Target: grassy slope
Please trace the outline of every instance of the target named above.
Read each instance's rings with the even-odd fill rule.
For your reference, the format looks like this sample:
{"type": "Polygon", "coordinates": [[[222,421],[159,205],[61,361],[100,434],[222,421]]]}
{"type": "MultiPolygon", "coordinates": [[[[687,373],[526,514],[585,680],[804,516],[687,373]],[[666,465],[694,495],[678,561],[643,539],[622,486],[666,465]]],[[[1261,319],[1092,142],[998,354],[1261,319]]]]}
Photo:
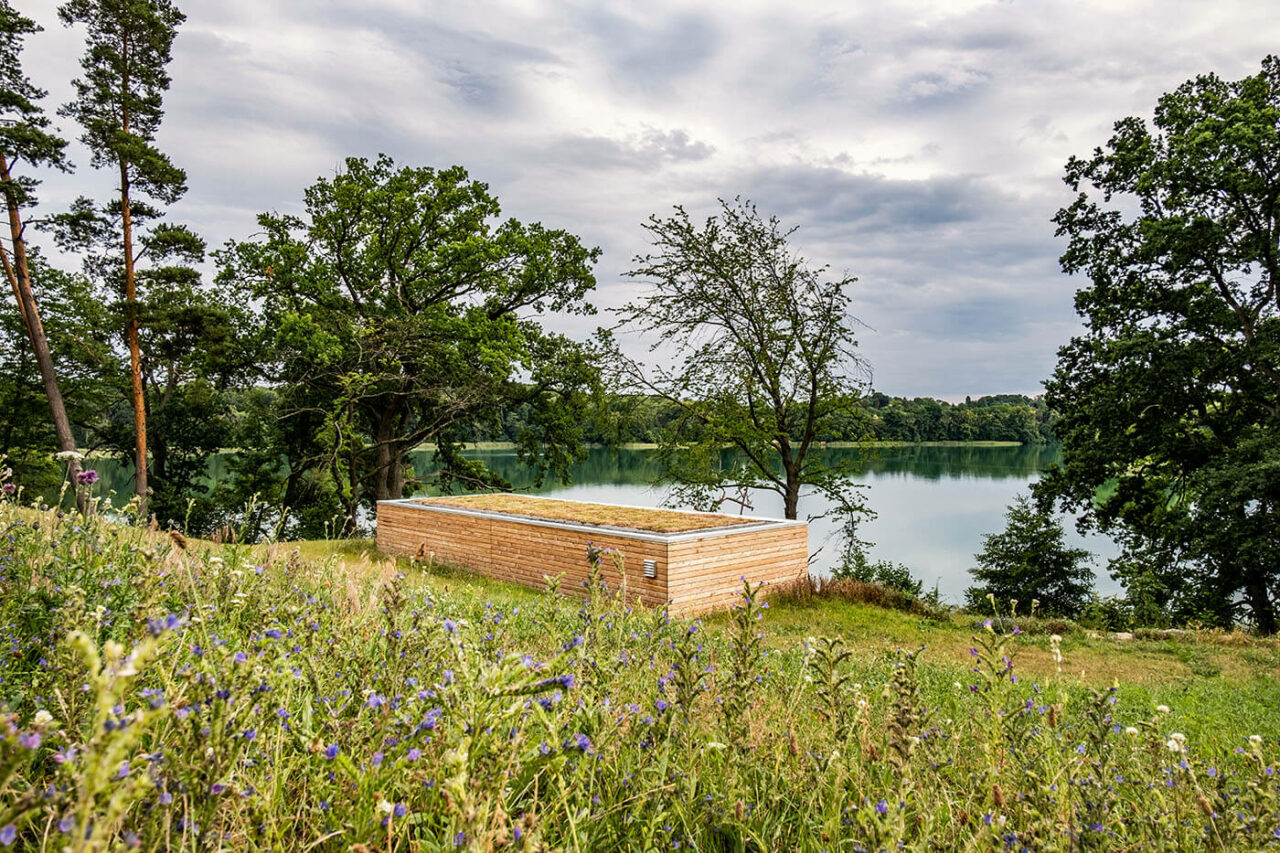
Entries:
{"type": "MultiPolygon", "coordinates": [[[[1025,634],[1016,641],[1017,666],[1024,679],[1046,685],[1059,685],[1073,693],[1118,684],[1126,706],[1170,705],[1187,734],[1226,743],[1243,732],[1280,731],[1280,640],[1214,632],[1191,632],[1162,639],[1119,640],[1078,631],[1066,634],[1061,645],[1061,671],[1053,659],[1047,632],[1025,634]]],[[[836,599],[817,599],[809,603],[779,602],[772,605],[765,620],[765,643],[781,651],[795,651],[806,638],[843,636],[870,683],[881,682],[897,650],[926,647],[922,672],[934,684],[968,683],[971,638],[979,626],[973,617],[953,613],[940,620],[880,607],[836,599]]],[[[398,558],[394,570],[405,571],[413,584],[440,591],[448,591],[508,609],[536,598],[541,592],[484,577],[463,569],[438,565],[425,569],[398,558]]],[[[276,547],[296,547],[304,558],[319,561],[332,557],[340,558],[350,572],[391,573],[391,559],[378,553],[372,540],[290,542],[276,547]]],[[[704,618],[707,630],[724,631],[728,620],[722,614],[704,618]]]]}
{"type": "MultiPolygon", "coordinates": [[[[1194,747],[1196,772],[1209,772],[1210,762],[1225,770],[1223,819],[1248,805],[1238,783],[1261,776],[1249,758],[1232,756],[1249,735],[1262,734],[1271,753],[1280,724],[1280,649],[1274,640],[1196,633],[1169,640],[1117,642],[1072,633],[1063,645],[1066,660],[1059,674],[1044,633],[1027,632],[1011,642],[1020,678],[1009,706],[1021,708],[1022,699],[1065,707],[1066,724],[1049,723],[1018,759],[1029,763],[1025,777],[1015,764],[987,765],[982,693],[972,694],[964,685],[983,680],[970,674],[969,638],[977,628],[971,617],[931,619],[839,600],[818,599],[806,605],[778,601],[761,624],[766,642],[779,653],[765,659],[766,678],[745,721],[749,749],[732,759],[719,740],[714,700],[734,694],[717,669],[714,690],[694,716],[689,741],[661,741],[653,760],[663,772],[650,778],[646,747],[636,747],[636,735],[647,731],[639,717],[654,708],[655,676],[665,670],[669,653],[633,633],[634,649],[619,632],[620,648],[657,653],[658,668],[650,670],[640,655],[597,677],[614,705],[592,704],[592,694],[579,685],[568,691],[567,701],[546,711],[556,744],[565,733],[588,730],[609,762],[579,771],[564,757],[574,752],[566,745],[546,768],[532,748],[545,733],[528,722],[530,740],[513,749],[495,739],[479,753],[515,762],[521,774],[541,768],[545,794],[486,771],[486,758],[465,765],[499,792],[510,816],[531,807],[556,844],[569,848],[602,849],[609,832],[634,832],[630,839],[650,836],[669,822],[701,840],[701,849],[739,849],[710,841],[727,831],[782,833],[777,849],[799,849],[801,838],[846,835],[849,797],[868,805],[882,795],[911,801],[910,826],[923,826],[918,838],[900,827],[888,840],[910,836],[916,849],[999,849],[996,836],[977,842],[983,827],[972,820],[1008,791],[1011,806],[996,803],[1021,831],[1035,829],[1031,804],[1049,781],[1077,777],[1088,768],[1074,749],[1086,727],[1086,690],[1119,681],[1119,725],[1153,718],[1152,733],[1136,740],[1117,733],[1111,740],[1129,784],[1115,813],[1104,817],[1111,828],[1130,819],[1135,834],[1154,820],[1186,819],[1197,808],[1191,790],[1179,781],[1176,804],[1153,786],[1170,755],[1162,739],[1180,731],[1194,747]],[[855,656],[849,674],[872,707],[838,751],[829,752],[831,727],[814,712],[800,642],[806,637],[843,634],[855,656]],[[915,760],[910,792],[898,785],[884,761],[893,702],[894,649],[928,646],[918,673],[920,691],[938,735],[915,760]],[[649,824],[628,831],[609,816],[633,807],[647,809],[649,824]],[[760,810],[730,821],[735,797],[760,810]],[[631,792],[633,772],[645,789],[643,800],[631,792]],[[1174,709],[1167,717],[1154,712],[1158,703],[1174,709]],[[598,789],[604,796],[602,805],[591,796],[598,789]],[[626,711],[632,699],[643,709],[626,711]]],[[[193,540],[185,552],[173,550],[167,536],[131,529],[105,532],[100,570],[126,560],[128,578],[153,574],[194,602],[220,602],[208,618],[192,619],[184,643],[199,642],[207,652],[175,648],[165,686],[176,706],[199,698],[232,720],[208,752],[200,720],[165,715],[156,722],[158,743],[168,744],[165,772],[181,783],[209,826],[216,820],[229,830],[228,847],[246,849],[251,841],[281,849],[333,840],[327,849],[349,849],[352,842],[377,839],[375,804],[384,795],[409,801],[413,820],[427,821],[438,839],[452,838],[461,823],[431,787],[467,742],[458,723],[489,707],[486,690],[468,687],[490,683],[488,656],[468,653],[486,646],[480,635],[502,618],[503,652],[531,651],[550,661],[577,623],[573,610],[538,593],[445,566],[422,567],[378,555],[370,541],[301,542],[242,549],[193,540]],[[391,694],[408,671],[432,680],[438,666],[456,665],[461,673],[456,686],[442,691],[446,724],[426,738],[421,766],[389,734],[398,733],[399,717],[365,703],[364,695],[391,694]],[[403,572],[411,601],[430,591],[439,608],[419,628],[417,616],[399,606],[393,610],[414,655],[388,656],[383,605],[390,600],[382,583],[403,572]],[[314,686],[299,675],[289,644],[262,636],[265,626],[298,627],[315,618],[320,621],[315,649],[297,649],[298,660],[321,674],[314,686]],[[283,727],[265,721],[278,703],[300,727],[301,746],[288,742],[283,727]],[[248,755],[244,730],[261,733],[253,743],[269,757],[231,770],[230,756],[248,755]],[[225,781],[256,787],[252,797],[221,797],[210,784],[225,781]],[[214,705],[213,683],[235,687],[225,705],[214,705]],[[215,679],[191,681],[183,674],[190,667],[207,668],[215,679]],[[329,711],[331,701],[350,692],[355,697],[345,711],[329,711]],[[303,605],[289,596],[308,584],[315,597],[303,605]],[[321,755],[324,745],[342,742],[340,761],[321,755]],[[457,628],[435,620],[446,615],[462,626],[460,639],[448,639],[457,628]],[[260,680],[269,688],[266,701],[247,688],[260,680]],[[376,748],[379,763],[385,747],[388,765],[364,764],[376,748]],[[335,818],[318,803],[333,803],[335,818]]],[[[128,820],[143,830],[152,849],[158,849],[165,815],[141,799],[128,820]]],[[[82,551],[69,521],[57,535],[61,542],[49,568],[98,559],[82,551]]],[[[44,790],[53,771],[46,764],[31,765],[32,790],[44,790]]],[[[52,827],[63,806],[54,804],[37,822],[55,842],[52,827]]],[[[663,626],[652,620],[654,635],[690,636],[681,625],[663,626]]],[[[721,615],[704,621],[708,633],[729,633],[727,619],[721,615]]],[[[863,830],[877,822],[876,811],[866,808],[852,818],[863,830]]],[[[487,800],[479,800],[484,808],[464,825],[473,830],[489,821],[487,800]]],[[[624,625],[646,631],[644,620],[610,609],[624,625]]],[[[1264,808],[1266,838],[1280,821],[1280,811],[1264,808]]],[[[1181,849],[1195,849],[1204,836],[1194,827],[1181,849]]],[[[725,645],[708,637],[708,648],[725,663],[725,645]]],[[[1062,839],[1065,811],[1047,831],[1062,839]]],[[[1019,710],[1006,719],[1040,719],[1043,709],[1025,715],[1019,710]]],[[[100,750],[106,769],[115,770],[119,759],[100,750]]],[[[31,549],[18,552],[33,563],[47,558],[31,549]]],[[[43,531],[55,526],[51,513],[39,518],[43,531]]],[[[1068,811],[1089,796],[1081,798],[1061,801],[1068,811]]],[[[1145,849],[1169,849],[1170,829],[1161,844],[1145,849]]],[[[488,734],[491,728],[480,723],[468,731],[488,734]]],[[[502,658],[523,674],[514,654],[502,658]]],[[[487,711],[476,720],[505,719],[487,711]]],[[[128,780],[110,790],[126,795],[128,780]]],[[[1263,785],[1274,803],[1273,783],[1263,785]]]]}

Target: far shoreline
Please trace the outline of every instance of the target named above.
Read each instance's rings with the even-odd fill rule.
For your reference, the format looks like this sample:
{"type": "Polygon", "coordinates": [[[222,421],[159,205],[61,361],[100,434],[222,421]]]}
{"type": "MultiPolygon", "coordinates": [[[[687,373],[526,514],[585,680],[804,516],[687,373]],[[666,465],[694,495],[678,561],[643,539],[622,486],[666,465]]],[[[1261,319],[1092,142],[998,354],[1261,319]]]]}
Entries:
{"type": "MultiPolygon", "coordinates": [[[[917,442],[895,441],[870,441],[866,442],[846,441],[831,441],[823,443],[814,443],[817,449],[881,448],[888,447],[1015,447],[1028,446],[1026,442],[1008,441],[937,441],[917,442]]],[[[645,450],[658,449],[659,444],[648,442],[629,442],[621,444],[614,448],[598,443],[587,443],[583,446],[593,449],[645,450]]],[[[463,444],[466,450],[514,450],[516,446],[514,442],[496,441],[482,441],[463,444]]],[[[423,445],[416,448],[412,452],[432,451],[435,447],[431,445],[423,445]]],[[[1045,446],[1053,443],[1044,441],[1045,446]]]]}

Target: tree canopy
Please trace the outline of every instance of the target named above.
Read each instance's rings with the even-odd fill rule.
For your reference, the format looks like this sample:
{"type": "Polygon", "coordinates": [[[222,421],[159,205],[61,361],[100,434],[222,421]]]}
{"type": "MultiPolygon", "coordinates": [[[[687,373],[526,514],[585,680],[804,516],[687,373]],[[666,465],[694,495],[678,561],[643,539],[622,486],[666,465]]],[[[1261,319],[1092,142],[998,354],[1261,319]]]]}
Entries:
{"type": "Polygon", "coordinates": [[[712,509],[734,493],[763,488],[782,496],[786,518],[796,518],[802,489],[819,491],[845,511],[861,511],[844,466],[816,454],[821,436],[834,431],[836,422],[862,416],[858,403],[869,373],[858,353],[848,290],[857,279],[827,277],[827,269],[809,264],[788,243],[792,234],[775,217],[763,218],[749,201],[721,202],[718,213],[697,226],[680,206],[669,219],[650,218],[646,226],[652,240],[652,252],[637,257],[630,276],[651,283],[648,293],[620,310],[620,328],[646,334],[672,366],[646,366],[626,355],[611,334],[603,338],[614,383],[626,392],[655,396],[678,408],[678,414],[661,434],[659,453],[678,498],[712,509]]]}
{"type": "Polygon", "coordinates": [[[1155,573],[1169,592],[1170,606],[1223,625],[1247,614],[1267,634],[1277,630],[1274,600],[1280,578],[1280,477],[1280,238],[1280,59],[1266,58],[1258,74],[1233,82],[1204,74],[1159,99],[1152,123],[1131,116],[1120,121],[1106,146],[1067,163],[1065,181],[1079,195],[1055,216],[1059,234],[1068,238],[1062,269],[1089,278],[1075,299],[1087,329],[1061,349],[1046,401],[1062,415],[1054,429],[1064,444],[1064,463],[1041,482],[1038,494],[1083,514],[1084,524],[1121,532],[1135,557],[1114,564],[1123,582],[1155,573]]]}
{"type": "Polygon", "coordinates": [[[581,430],[594,372],[576,345],[543,329],[530,315],[539,312],[591,313],[586,296],[595,283],[591,268],[599,254],[565,231],[499,218],[500,206],[485,184],[470,179],[464,169],[397,168],[389,157],[348,159],[342,172],[305,190],[305,215],[261,214],[262,239],[230,244],[220,255],[220,281],[260,308],[265,375],[278,383],[282,418],[297,420],[291,464],[327,472],[350,524],[361,502],[401,497],[428,475],[445,487],[503,485],[492,473],[459,453],[473,423],[495,421],[504,407],[529,402],[533,413],[518,439],[521,455],[541,471],[563,475],[581,449],[581,430]],[[434,447],[439,468],[431,473],[410,471],[406,453],[422,444],[434,447]]]}

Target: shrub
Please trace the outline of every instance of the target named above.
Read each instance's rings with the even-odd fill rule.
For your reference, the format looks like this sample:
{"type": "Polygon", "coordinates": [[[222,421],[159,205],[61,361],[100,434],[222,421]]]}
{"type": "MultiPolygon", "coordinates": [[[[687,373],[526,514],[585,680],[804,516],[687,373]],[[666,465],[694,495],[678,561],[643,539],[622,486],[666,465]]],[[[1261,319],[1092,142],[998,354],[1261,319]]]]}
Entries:
{"type": "Polygon", "coordinates": [[[978,566],[969,570],[978,583],[966,590],[966,601],[971,610],[989,610],[987,599],[992,596],[998,601],[1018,600],[1026,605],[1038,600],[1041,612],[1066,617],[1076,617],[1089,601],[1092,593],[1093,577],[1089,552],[1067,547],[1061,522],[1034,506],[1027,497],[1019,495],[1006,513],[1007,526],[1003,533],[985,535],[983,549],[975,556],[978,566]]]}

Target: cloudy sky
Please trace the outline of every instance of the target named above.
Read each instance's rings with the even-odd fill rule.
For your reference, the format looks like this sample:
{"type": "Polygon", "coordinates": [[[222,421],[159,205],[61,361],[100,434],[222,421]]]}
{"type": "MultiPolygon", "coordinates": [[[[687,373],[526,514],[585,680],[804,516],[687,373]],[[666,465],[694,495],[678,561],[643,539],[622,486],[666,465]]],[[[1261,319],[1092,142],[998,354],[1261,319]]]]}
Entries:
{"type": "MultiPolygon", "coordinates": [[[[351,0],[186,0],[159,146],[188,172],[189,194],[172,211],[215,244],[248,237],[261,210],[298,210],[303,187],[334,172],[345,156],[387,153],[404,165],[464,165],[502,200],[505,214],[569,229],[603,250],[596,303],[603,308],[622,304],[638,287],[620,275],[646,244],[641,222],[679,202],[698,216],[710,212],[717,197],[745,196],[798,230],[793,242],[813,261],[860,277],[853,299],[876,388],[894,395],[957,396],[1037,391],[1076,324],[1070,301],[1076,284],[1056,270],[1061,247],[1049,219],[1070,197],[1060,178],[1065,160],[1104,142],[1115,119],[1149,114],[1158,95],[1203,72],[1234,79],[1256,72],[1263,56],[1280,44],[1280,18],[1262,0],[1106,0],[823,2],[623,2],[351,0]]],[[[24,64],[54,105],[69,99],[84,36],[57,23],[55,1],[14,0],[14,6],[47,28],[28,41],[24,64]]],[[[79,194],[106,195],[111,177],[89,169],[87,152],[76,149],[77,175],[49,177],[41,197],[51,209],[79,194]]],[[[586,336],[583,320],[550,320],[563,331],[586,336]]]]}

